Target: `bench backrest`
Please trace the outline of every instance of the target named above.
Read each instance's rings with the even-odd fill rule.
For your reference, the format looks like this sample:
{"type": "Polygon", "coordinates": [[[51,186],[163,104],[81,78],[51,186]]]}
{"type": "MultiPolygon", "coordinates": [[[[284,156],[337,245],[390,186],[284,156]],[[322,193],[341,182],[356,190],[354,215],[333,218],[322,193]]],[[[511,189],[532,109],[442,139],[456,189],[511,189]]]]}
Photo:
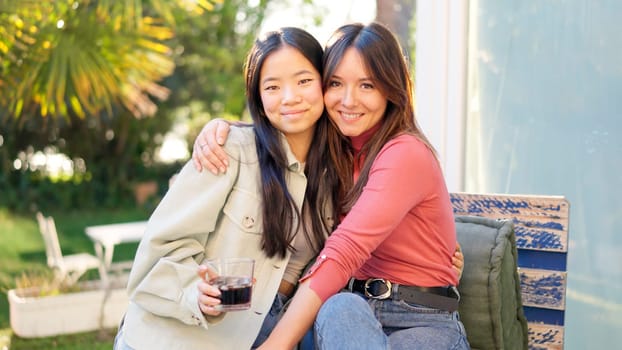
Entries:
{"type": "Polygon", "coordinates": [[[569,202],[562,196],[546,196],[490,194],[451,193],[454,215],[482,216],[491,218],[511,220],[514,224],[518,254],[518,261],[523,307],[528,323],[529,349],[562,349],[564,339],[564,315],[567,280],[566,268],[568,247],[569,202]]]}

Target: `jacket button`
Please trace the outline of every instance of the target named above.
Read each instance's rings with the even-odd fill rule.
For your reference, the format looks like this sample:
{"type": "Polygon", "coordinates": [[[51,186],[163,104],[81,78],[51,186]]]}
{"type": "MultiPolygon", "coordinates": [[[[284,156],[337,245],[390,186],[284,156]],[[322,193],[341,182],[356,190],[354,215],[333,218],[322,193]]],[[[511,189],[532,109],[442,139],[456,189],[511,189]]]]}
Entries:
{"type": "Polygon", "coordinates": [[[254,225],[255,221],[252,217],[248,216],[245,216],[243,219],[243,223],[244,227],[248,228],[252,228],[254,225]]]}
{"type": "Polygon", "coordinates": [[[200,326],[202,324],[201,319],[197,316],[193,314],[192,317],[192,318],[196,323],[197,326],[200,326]]]}

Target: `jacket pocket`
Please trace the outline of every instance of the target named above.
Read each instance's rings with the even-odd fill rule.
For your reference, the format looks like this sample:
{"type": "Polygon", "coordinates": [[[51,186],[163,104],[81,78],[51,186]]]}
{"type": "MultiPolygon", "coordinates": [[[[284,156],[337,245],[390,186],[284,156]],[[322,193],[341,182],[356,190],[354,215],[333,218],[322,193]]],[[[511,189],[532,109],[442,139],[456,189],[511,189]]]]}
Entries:
{"type": "Polygon", "coordinates": [[[255,193],[251,193],[239,188],[234,188],[225,205],[223,211],[224,213],[232,223],[239,227],[240,230],[247,233],[261,234],[263,227],[263,223],[261,211],[261,201],[255,193]]]}

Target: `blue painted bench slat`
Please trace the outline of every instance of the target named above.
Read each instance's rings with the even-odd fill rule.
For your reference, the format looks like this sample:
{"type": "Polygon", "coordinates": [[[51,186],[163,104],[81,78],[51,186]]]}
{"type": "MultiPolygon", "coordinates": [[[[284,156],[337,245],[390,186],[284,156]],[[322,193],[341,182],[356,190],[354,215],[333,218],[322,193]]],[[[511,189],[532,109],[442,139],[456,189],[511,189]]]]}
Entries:
{"type": "Polygon", "coordinates": [[[561,196],[451,193],[454,215],[479,216],[513,221],[518,252],[518,261],[522,300],[529,327],[529,349],[563,349],[564,315],[566,297],[567,275],[566,271],[568,246],[569,202],[561,196]]]}

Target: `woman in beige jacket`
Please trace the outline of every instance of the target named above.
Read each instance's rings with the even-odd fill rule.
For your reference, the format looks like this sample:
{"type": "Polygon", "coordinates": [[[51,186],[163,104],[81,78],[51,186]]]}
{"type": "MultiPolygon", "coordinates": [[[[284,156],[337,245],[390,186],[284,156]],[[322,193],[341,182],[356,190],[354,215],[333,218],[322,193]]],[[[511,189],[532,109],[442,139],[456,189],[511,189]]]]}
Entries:
{"type": "Polygon", "coordinates": [[[321,82],[322,47],[310,34],[298,28],[283,28],[258,39],[248,55],[245,67],[247,101],[254,125],[250,127],[233,127],[225,147],[230,159],[229,169],[221,175],[197,171],[190,163],[186,164],[150,218],[145,235],[138,248],[128,284],[130,303],[115,342],[115,349],[248,349],[252,347],[273,304],[280,305],[284,296],[290,294],[304,267],[319,251],[327,235],[334,227],[337,178],[332,169],[326,149],[326,129],[329,124],[324,112],[321,82]],[[197,288],[202,278],[197,275],[199,265],[206,260],[218,257],[247,257],[255,259],[255,279],[250,310],[219,313],[205,303],[200,303],[198,298],[210,298],[197,288]]]}

